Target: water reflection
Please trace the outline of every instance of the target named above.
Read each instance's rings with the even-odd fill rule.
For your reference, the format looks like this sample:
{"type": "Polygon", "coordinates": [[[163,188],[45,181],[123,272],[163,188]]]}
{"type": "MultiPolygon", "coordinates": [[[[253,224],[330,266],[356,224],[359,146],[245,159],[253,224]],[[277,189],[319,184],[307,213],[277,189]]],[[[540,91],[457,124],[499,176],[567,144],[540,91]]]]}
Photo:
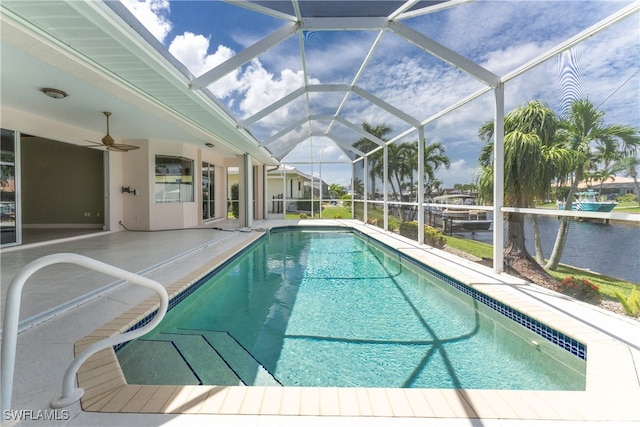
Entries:
{"type": "MultiPolygon", "coordinates": [[[[640,227],[616,223],[606,224],[600,224],[583,221],[571,221],[567,240],[562,257],[561,263],[583,268],[609,276],[640,283],[640,227]]],[[[542,247],[545,258],[549,257],[553,248],[560,222],[556,217],[538,216],[538,222],[540,227],[542,247]]],[[[526,245],[531,255],[535,254],[533,226],[531,217],[527,216],[525,224],[526,245]]],[[[476,233],[472,236],[476,240],[492,244],[492,233],[476,233]]],[[[471,238],[471,233],[465,233],[460,236],[471,238]]]]}

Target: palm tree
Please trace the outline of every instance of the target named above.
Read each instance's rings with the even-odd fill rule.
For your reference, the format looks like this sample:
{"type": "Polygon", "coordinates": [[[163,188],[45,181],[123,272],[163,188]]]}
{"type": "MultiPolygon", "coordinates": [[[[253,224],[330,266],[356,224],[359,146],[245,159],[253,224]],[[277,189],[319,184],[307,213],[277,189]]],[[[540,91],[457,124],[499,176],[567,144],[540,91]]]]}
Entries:
{"type": "MultiPolygon", "coordinates": [[[[398,201],[403,201],[402,192],[404,178],[412,177],[414,172],[417,168],[413,165],[416,154],[413,143],[405,143],[399,144],[390,144],[387,146],[388,154],[388,166],[389,181],[392,187],[392,190],[397,196],[398,201]]],[[[383,176],[383,163],[377,164],[377,174],[383,176]]]]}
{"type": "Polygon", "coordinates": [[[603,167],[594,171],[589,174],[596,182],[599,182],[599,193],[602,194],[603,183],[610,179],[614,182],[616,175],[619,171],[614,164],[611,164],[608,160],[603,167]]]}
{"type": "Polygon", "coordinates": [[[333,183],[328,186],[328,191],[330,196],[334,199],[338,199],[342,197],[345,193],[346,192],[344,187],[339,184],[333,183]]]}
{"type": "MultiPolygon", "coordinates": [[[[557,120],[552,110],[541,101],[531,101],[506,115],[504,121],[505,132],[504,141],[504,203],[509,206],[526,208],[534,206],[535,200],[544,196],[547,192],[554,178],[566,172],[570,166],[571,153],[553,139],[557,128],[557,120]]],[[[504,250],[505,259],[510,259],[512,267],[531,280],[553,282],[551,278],[531,256],[525,247],[524,214],[510,211],[507,215],[507,240],[504,250]]],[[[481,167],[478,183],[480,198],[491,201],[493,194],[493,123],[489,122],[480,129],[479,136],[485,142],[479,159],[481,167]]]]}
{"type": "MultiPolygon", "coordinates": [[[[639,130],[631,126],[615,125],[607,125],[603,123],[604,112],[599,110],[587,99],[579,99],[572,102],[570,109],[569,116],[559,121],[557,137],[562,141],[566,148],[574,152],[573,177],[565,203],[565,210],[571,210],[574,195],[578,185],[584,179],[584,174],[590,164],[595,160],[613,159],[621,153],[629,154],[634,153],[640,143],[639,130]]],[[[545,267],[552,270],[556,270],[561,258],[568,234],[569,224],[567,216],[562,218],[552,253],[545,267]]]]}
{"type": "MultiPolygon", "coordinates": [[[[371,184],[370,191],[375,194],[375,182],[379,166],[382,162],[382,151],[378,150],[377,152],[369,156],[368,155],[369,169],[369,175],[371,179],[371,184]]],[[[362,122],[362,126],[363,130],[376,137],[384,141],[384,137],[392,131],[391,127],[385,124],[373,126],[366,122],[362,122]]],[[[353,147],[365,153],[367,153],[378,147],[378,144],[365,137],[363,137],[353,144],[353,147]]]]}
{"type": "Polygon", "coordinates": [[[428,186],[425,186],[425,193],[430,194],[434,192],[438,192],[440,191],[440,187],[443,183],[442,181],[438,179],[434,179],[434,180],[428,183],[428,186]]]}
{"type": "MultiPolygon", "coordinates": [[[[449,168],[451,164],[450,160],[445,153],[445,147],[440,143],[432,143],[425,146],[424,153],[424,163],[425,177],[424,175],[425,188],[430,187],[432,182],[436,180],[435,176],[435,172],[443,166],[447,169],[449,168]]],[[[416,144],[416,152],[417,154],[417,141],[416,144]]]]}
{"type": "Polygon", "coordinates": [[[638,198],[638,203],[640,207],[640,184],[638,181],[638,172],[637,170],[640,166],[640,158],[633,156],[629,157],[625,157],[617,161],[615,165],[616,169],[621,172],[624,171],[625,176],[628,176],[633,178],[636,189],[636,194],[638,198]]]}
{"type": "Polygon", "coordinates": [[[364,185],[362,181],[358,178],[354,178],[353,182],[353,186],[354,186],[352,190],[354,194],[354,198],[360,198],[364,191],[364,185]]]}
{"type": "MultiPolygon", "coordinates": [[[[398,200],[403,201],[409,200],[409,197],[402,197],[402,193],[403,189],[407,189],[410,194],[417,186],[416,180],[418,171],[418,141],[401,143],[388,145],[388,170],[390,177],[390,181],[394,193],[399,194],[398,200]]],[[[445,154],[445,147],[440,143],[434,143],[425,146],[424,155],[424,178],[425,188],[431,188],[433,182],[436,181],[435,173],[441,166],[450,167],[450,160],[445,154]]],[[[378,174],[382,175],[383,164],[379,164],[378,174]]],[[[415,217],[415,209],[409,214],[415,217]]]]}

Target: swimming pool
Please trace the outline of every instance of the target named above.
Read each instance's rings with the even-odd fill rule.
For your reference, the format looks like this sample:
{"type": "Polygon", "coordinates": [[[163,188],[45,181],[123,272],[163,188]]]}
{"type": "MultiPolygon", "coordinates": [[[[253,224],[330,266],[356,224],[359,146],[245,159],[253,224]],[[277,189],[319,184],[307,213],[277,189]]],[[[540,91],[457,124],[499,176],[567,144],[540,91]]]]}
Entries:
{"type": "MultiPolygon", "coordinates": [[[[531,330],[538,328],[535,322],[511,310],[505,313],[519,321],[511,320],[497,311],[495,302],[440,274],[434,274],[385,247],[371,243],[357,233],[332,230],[310,232],[286,229],[272,232],[204,282],[170,312],[154,332],[121,348],[117,355],[129,384],[187,384],[370,387],[561,390],[585,390],[585,360],[519,324],[529,322],[531,330]]],[[[554,335],[545,327],[544,336],[554,335]]]]}

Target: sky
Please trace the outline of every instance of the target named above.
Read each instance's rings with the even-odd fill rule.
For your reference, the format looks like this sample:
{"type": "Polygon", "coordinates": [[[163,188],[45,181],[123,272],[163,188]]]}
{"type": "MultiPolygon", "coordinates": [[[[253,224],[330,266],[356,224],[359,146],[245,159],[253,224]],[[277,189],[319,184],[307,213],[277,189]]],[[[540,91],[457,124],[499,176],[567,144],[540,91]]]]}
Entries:
{"type": "MultiPolygon", "coordinates": [[[[503,76],[628,5],[629,1],[580,1],[576,0],[498,1],[487,0],[465,3],[441,11],[402,21],[406,25],[498,75],[503,76]]],[[[605,113],[604,122],[640,127],[640,19],[637,14],[584,41],[562,57],[558,55],[505,84],[505,108],[507,112],[533,99],[543,100],[560,115],[571,97],[587,97],[605,113]]],[[[304,66],[306,70],[306,84],[351,84],[378,35],[378,31],[309,31],[303,33],[305,62],[303,67],[299,37],[292,37],[209,86],[209,90],[240,120],[246,119],[284,96],[305,85],[304,66]]],[[[285,21],[221,1],[121,0],[143,25],[196,77],[227,60],[284,25],[285,21]]],[[[482,83],[390,32],[385,32],[356,84],[368,92],[422,121],[484,87],[482,83]]],[[[426,143],[442,143],[451,162],[451,167],[436,172],[444,187],[473,182],[477,173],[479,152],[482,144],[477,135],[479,127],[493,118],[494,96],[489,93],[425,126],[426,143]]],[[[279,156],[289,152],[284,161],[292,163],[306,161],[311,155],[325,162],[345,162],[341,165],[324,164],[321,172],[317,165],[293,165],[308,173],[321,174],[324,182],[348,185],[350,174],[349,158],[330,138],[312,137],[289,153],[290,142],[310,128],[306,125],[267,144],[268,150],[279,156]]],[[[335,114],[344,100],[339,116],[358,126],[364,122],[391,126],[390,139],[410,129],[410,125],[360,97],[351,95],[345,102],[343,93],[312,93],[309,98],[313,114],[335,114]]],[[[252,125],[248,129],[263,142],[307,114],[305,98],[301,97],[252,125]]],[[[331,134],[351,144],[361,136],[342,124],[316,120],[311,129],[331,134]]],[[[398,140],[402,142],[417,141],[417,131],[398,140]]]]}

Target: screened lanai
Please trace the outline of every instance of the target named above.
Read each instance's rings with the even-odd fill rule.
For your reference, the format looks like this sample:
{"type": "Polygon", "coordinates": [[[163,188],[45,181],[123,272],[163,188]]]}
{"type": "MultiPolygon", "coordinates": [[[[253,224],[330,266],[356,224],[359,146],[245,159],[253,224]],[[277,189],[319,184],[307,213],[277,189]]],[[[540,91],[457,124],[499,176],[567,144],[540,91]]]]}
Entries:
{"type": "MultiPolygon", "coordinates": [[[[621,43],[621,50],[601,48],[624,33],[637,35],[638,2],[591,2],[397,1],[291,1],[196,2],[200,13],[209,20],[199,28],[210,32],[209,61],[193,73],[189,86],[193,91],[210,90],[231,115],[237,118],[239,128],[246,131],[286,167],[298,169],[306,177],[310,191],[300,195],[287,190],[286,173],[282,174],[282,190],[266,201],[288,205],[292,199],[319,200],[307,208],[312,217],[322,209],[323,201],[335,197],[322,189],[337,183],[352,195],[347,203],[354,218],[394,231],[398,218],[418,221],[418,242],[424,242],[424,226],[433,195],[442,194],[440,174],[448,176],[448,185],[472,183],[478,178],[473,166],[484,142],[476,135],[480,126],[493,121],[496,131],[493,136],[494,180],[493,204],[473,205],[474,210],[493,212],[494,270],[502,271],[503,214],[518,207],[503,206],[503,120],[506,112],[529,100],[554,95],[545,101],[560,111],[578,96],[605,97],[618,116],[632,117],[639,107],[622,94],[637,86],[637,42],[621,43]],[[397,148],[404,143],[414,143],[413,159],[398,159],[397,148]],[[433,144],[449,156],[448,163],[430,157],[433,144]],[[397,162],[412,163],[412,171],[399,173],[397,162]],[[596,70],[595,63],[612,64],[606,72],[596,70]],[[625,62],[631,68],[621,73],[612,71],[625,62]],[[232,27],[218,21],[232,16],[232,27]],[[221,34],[218,25],[234,34],[221,34]],[[595,94],[593,85],[606,85],[595,94]]],[[[172,15],[186,11],[190,2],[171,2],[172,15]]],[[[168,49],[188,66],[188,59],[174,43],[168,49]]]]}
{"type": "MultiPolygon", "coordinates": [[[[269,227],[308,226],[311,221],[267,221],[273,219],[324,218],[338,206],[350,221],[322,221],[321,226],[351,227],[393,242],[393,248],[419,254],[418,263],[441,265],[444,278],[462,276],[465,285],[528,296],[510,305],[551,326],[575,318],[566,337],[586,338],[589,352],[589,395],[571,394],[565,402],[556,391],[536,399],[506,390],[500,402],[514,396],[526,404],[523,423],[548,407],[551,420],[570,412],[570,420],[601,420],[637,416],[629,402],[636,395],[610,378],[627,378],[633,365],[635,324],[621,328],[614,316],[563,296],[552,295],[561,303],[550,308],[563,316],[544,321],[549,305],[546,291],[507,274],[493,274],[473,261],[491,263],[495,273],[514,272],[503,252],[509,243],[507,217],[514,213],[544,219],[554,239],[560,216],[594,221],[571,221],[571,234],[581,237],[566,244],[578,256],[565,263],[594,271],[616,264],[618,273],[607,276],[638,282],[638,213],[563,211],[550,193],[546,209],[507,203],[504,122],[510,112],[532,100],[541,100],[559,116],[567,114],[574,100],[589,98],[611,123],[640,127],[640,48],[639,1],[361,1],[267,0],[263,1],[75,0],[2,0],[0,7],[2,58],[2,187],[19,196],[3,203],[3,219],[18,224],[36,184],[29,188],[25,173],[34,171],[56,154],[56,172],[77,172],[71,157],[63,157],[62,143],[99,155],[93,173],[72,177],[75,182],[94,180],[95,207],[75,207],[60,198],[43,210],[50,216],[62,209],[92,221],[109,233],[70,242],[73,250],[137,271],[154,273],[168,284],[201,267],[200,256],[235,256],[253,234],[267,234],[269,227]],[[462,192],[468,199],[463,208],[489,227],[464,236],[493,243],[490,260],[424,246],[434,210],[450,213],[462,206],[442,196],[462,192]],[[478,197],[481,156],[488,158],[493,182],[491,194],[478,197]],[[122,153],[98,142],[105,138],[104,114],[114,112],[105,130],[119,144],[138,147],[122,153]],[[414,222],[416,243],[391,234],[414,222]],[[172,177],[179,191],[162,191],[159,199],[156,188],[167,189],[165,178],[172,177]],[[612,359],[613,340],[625,343],[612,359]],[[46,152],[35,149],[35,141],[48,143],[46,152]],[[194,236],[182,248],[178,235],[194,236]],[[144,255],[162,252],[158,259],[144,255]],[[609,335],[590,334],[596,329],[609,335]]],[[[61,384],[52,363],[70,359],[71,344],[112,319],[116,310],[135,309],[141,294],[108,295],[99,288],[71,293],[72,281],[41,285],[30,297],[42,328],[30,324],[24,336],[32,340],[19,355],[16,388],[18,407],[47,407],[61,384]],[[41,337],[62,333],[69,338],[41,343],[41,337]],[[94,303],[116,303],[118,308],[97,309],[94,303]],[[60,301],[40,296],[53,291],[60,301]]],[[[516,419],[510,405],[493,414],[474,402],[492,402],[497,393],[460,389],[434,401],[449,409],[457,401],[464,421],[507,415],[505,419],[516,419]]],[[[15,271],[24,259],[56,245],[10,248],[3,262],[15,271]]],[[[71,181],[48,176],[39,182],[55,181],[52,191],[86,202],[71,190],[71,181]]],[[[627,186],[619,170],[614,196],[639,196],[632,182],[627,186]]],[[[77,423],[96,418],[77,407],[70,420],[77,423]]],[[[262,401],[299,402],[260,390],[262,401]]],[[[398,390],[398,405],[408,408],[405,390],[398,390]]],[[[543,163],[527,159],[529,171],[545,167],[543,163]]],[[[11,408],[11,393],[3,393],[3,407],[11,408]]],[[[211,396],[236,404],[218,389],[211,396]]],[[[131,402],[128,389],[114,400],[131,402]]],[[[605,187],[595,178],[584,188],[605,187]]],[[[391,405],[388,416],[405,417],[391,405]]],[[[255,402],[242,394],[237,404],[255,402]]],[[[169,423],[175,413],[156,418],[169,423]]],[[[380,404],[371,392],[371,409],[380,404]]],[[[339,395],[335,405],[347,409],[339,395]]],[[[437,228],[447,234],[446,220],[437,228]]],[[[84,274],[78,280],[94,285],[84,274]]]]}
{"type": "MultiPolygon", "coordinates": [[[[83,145],[103,137],[103,110],[114,110],[112,129],[119,142],[147,139],[150,149],[164,150],[155,140],[164,139],[191,144],[212,155],[209,164],[226,170],[214,172],[217,209],[231,198],[231,181],[240,183],[238,201],[245,216],[258,211],[272,217],[286,217],[287,212],[315,217],[334,204],[347,207],[349,216],[396,233],[400,222],[417,221],[417,241],[424,242],[424,232],[435,197],[477,184],[480,156],[485,145],[492,142],[494,185],[492,199],[469,202],[466,207],[489,217],[495,271],[503,270],[504,215],[525,208],[504,205],[502,120],[508,112],[532,100],[541,100],[562,116],[573,99],[589,97],[615,123],[638,126],[640,107],[636,97],[639,84],[638,2],[584,1],[315,1],[311,0],[223,1],[120,1],[100,2],[3,2],[4,14],[29,23],[31,29],[107,75],[140,98],[147,98],[165,117],[128,101],[129,105],[116,104],[121,94],[94,96],[93,88],[81,87],[66,102],[85,101],[75,94],[85,93],[86,104],[73,109],[41,107],[34,98],[28,106],[23,92],[10,93],[15,85],[3,85],[3,98],[21,109],[84,128],[60,141],[83,145]],[[478,130],[489,122],[497,129],[489,141],[480,139],[478,130]],[[197,129],[197,138],[179,133],[187,126],[197,129]],[[166,126],[174,119],[185,123],[167,132],[166,126]]],[[[132,197],[119,195],[119,182],[114,193],[123,198],[125,224],[140,216],[132,197]]],[[[122,154],[124,175],[136,164],[135,154],[122,154]]],[[[592,214],[605,219],[636,220],[624,213],[592,214]]],[[[152,170],[139,184],[153,186],[152,170]]],[[[536,213],[553,217],[564,214],[547,210],[536,213]]],[[[18,72],[5,75],[18,80],[18,72]]],[[[14,51],[4,48],[3,58],[14,51]]]]}

